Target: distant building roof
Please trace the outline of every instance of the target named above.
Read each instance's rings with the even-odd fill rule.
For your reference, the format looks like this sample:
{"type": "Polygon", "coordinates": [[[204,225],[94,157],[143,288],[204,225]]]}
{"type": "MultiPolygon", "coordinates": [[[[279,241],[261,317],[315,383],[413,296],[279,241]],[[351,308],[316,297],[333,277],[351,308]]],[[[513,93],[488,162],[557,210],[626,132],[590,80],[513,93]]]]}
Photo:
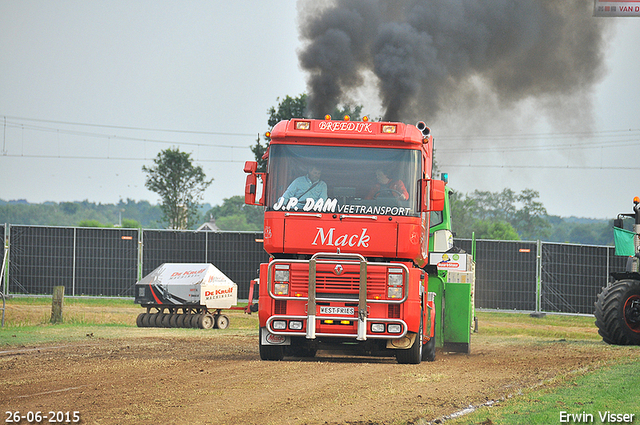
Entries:
{"type": "Polygon", "coordinates": [[[216,232],[222,230],[216,225],[215,220],[215,218],[211,216],[209,221],[204,223],[196,229],[198,230],[196,231],[209,231],[216,232]]]}

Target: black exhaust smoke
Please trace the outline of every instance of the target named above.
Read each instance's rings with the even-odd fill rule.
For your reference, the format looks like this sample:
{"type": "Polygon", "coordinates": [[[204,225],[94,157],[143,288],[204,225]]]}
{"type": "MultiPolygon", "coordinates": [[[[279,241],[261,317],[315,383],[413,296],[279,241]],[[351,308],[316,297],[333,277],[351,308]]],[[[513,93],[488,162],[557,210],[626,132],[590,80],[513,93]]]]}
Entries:
{"type": "Polygon", "coordinates": [[[603,60],[607,29],[611,21],[592,17],[593,3],[585,0],[490,0],[443,0],[383,1],[338,0],[318,5],[318,1],[300,0],[299,7],[301,37],[305,45],[299,53],[300,64],[308,74],[308,104],[310,115],[320,118],[341,103],[347,102],[368,76],[374,74],[385,120],[413,122],[420,118],[434,119],[443,108],[455,107],[461,96],[468,96],[470,84],[480,85],[489,90],[502,106],[528,98],[544,99],[545,104],[553,104],[552,98],[587,93],[604,74],[603,60]]]}

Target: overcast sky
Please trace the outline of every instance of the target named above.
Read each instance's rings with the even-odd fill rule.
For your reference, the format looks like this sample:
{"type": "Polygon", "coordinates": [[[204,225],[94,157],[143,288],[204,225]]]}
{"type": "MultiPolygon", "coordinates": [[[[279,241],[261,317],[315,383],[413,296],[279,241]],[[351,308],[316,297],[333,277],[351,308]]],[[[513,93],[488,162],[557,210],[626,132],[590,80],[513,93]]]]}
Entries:
{"type": "MultiPolygon", "coordinates": [[[[260,133],[266,132],[267,110],[285,95],[296,96],[306,91],[306,76],[299,66],[297,54],[301,46],[295,1],[58,1],[0,0],[0,200],[26,199],[29,203],[75,201],[116,203],[121,199],[159,201],[156,194],[145,189],[142,165],[149,165],[160,150],[173,146],[192,153],[193,158],[214,181],[206,193],[204,203],[220,204],[224,198],[243,194],[245,176],[242,170],[245,160],[254,159],[249,147],[260,133]]],[[[640,18],[592,18],[614,20],[615,28],[607,49],[607,74],[592,91],[593,115],[584,131],[551,123],[549,117],[531,121],[517,131],[464,135],[450,120],[431,121],[424,117],[436,137],[437,160],[449,174],[451,187],[461,192],[535,189],[550,215],[613,218],[617,213],[631,211],[631,199],[640,192],[640,18]],[[476,141],[473,152],[465,151],[462,141],[472,136],[476,141]],[[479,148],[488,136],[501,142],[484,150],[479,148]]],[[[365,88],[360,99],[365,114],[380,115],[379,101],[365,88]]],[[[499,118],[509,120],[509,110],[499,118]]]]}

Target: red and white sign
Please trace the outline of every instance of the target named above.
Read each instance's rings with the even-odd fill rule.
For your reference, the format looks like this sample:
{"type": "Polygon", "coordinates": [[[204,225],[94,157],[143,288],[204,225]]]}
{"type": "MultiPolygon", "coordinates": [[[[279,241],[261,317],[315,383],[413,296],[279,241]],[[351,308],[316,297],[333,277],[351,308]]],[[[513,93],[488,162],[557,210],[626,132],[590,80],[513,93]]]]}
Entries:
{"type": "Polygon", "coordinates": [[[599,17],[621,17],[640,16],[640,0],[594,0],[594,16],[599,17]]]}

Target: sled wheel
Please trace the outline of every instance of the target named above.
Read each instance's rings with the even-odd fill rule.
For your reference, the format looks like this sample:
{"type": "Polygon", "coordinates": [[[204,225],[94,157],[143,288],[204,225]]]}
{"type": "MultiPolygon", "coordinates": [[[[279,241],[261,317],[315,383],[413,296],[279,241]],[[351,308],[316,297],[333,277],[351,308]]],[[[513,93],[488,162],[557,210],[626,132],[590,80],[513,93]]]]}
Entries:
{"type": "Polygon", "coordinates": [[[212,315],[208,313],[203,313],[205,314],[200,314],[198,320],[198,327],[201,329],[212,329],[215,321],[213,315],[212,315]]]}
{"type": "Polygon", "coordinates": [[[180,328],[184,328],[189,327],[185,324],[185,320],[189,317],[186,313],[180,313],[182,314],[178,314],[178,318],[176,321],[176,325],[180,328]]]}
{"type": "Polygon", "coordinates": [[[200,327],[198,326],[199,314],[190,314],[188,319],[184,320],[186,321],[184,322],[190,324],[186,327],[196,328],[200,327]]]}
{"type": "Polygon", "coordinates": [[[215,323],[216,327],[220,329],[224,329],[228,328],[230,321],[227,315],[220,315],[215,318],[215,323]]]}
{"type": "Polygon", "coordinates": [[[595,311],[596,325],[604,341],[610,344],[623,345],[640,345],[640,281],[631,279],[617,281],[603,289],[599,295],[595,304],[595,311]]]}
{"type": "Polygon", "coordinates": [[[169,321],[169,327],[173,328],[177,328],[178,326],[177,321],[180,316],[180,315],[176,313],[172,313],[170,318],[169,321]]]}
{"type": "Polygon", "coordinates": [[[172,314],[168,313],[165,313],[162,318],[161,321],[161,323],[162,327],[167,328],[171,327],[170,326],[170,321],[172,314]]]}
{"type": "Polygon", "coordinates": [[[146,313],[141,313],[137,316],[136,323],[137,327],[144,327],[143,320],[145,317],[146,313]]]}

